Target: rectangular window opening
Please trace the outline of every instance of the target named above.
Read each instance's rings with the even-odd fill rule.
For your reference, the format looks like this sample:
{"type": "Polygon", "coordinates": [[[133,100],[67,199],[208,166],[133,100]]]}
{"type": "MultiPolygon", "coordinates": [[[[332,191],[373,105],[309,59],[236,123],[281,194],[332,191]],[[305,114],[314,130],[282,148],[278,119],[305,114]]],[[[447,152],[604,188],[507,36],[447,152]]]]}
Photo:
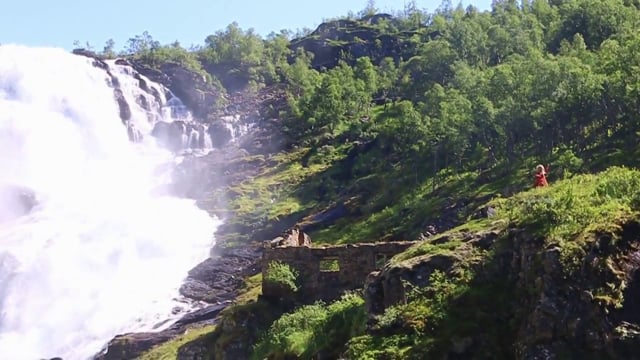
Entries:
{"type": "Polygon", "coordinates": [[[325,259],[321,259],[320,262],[320,271],[325,272],[336,272],[340,271],[339,260],[336,258],[327,258],[325,259]]]}
{"type": "Polygon", "coordinates": [[[387,256],[384,254],[376,254],[375,263],[376,270],[377,269],[379,269],[383,268],[387,261],[387,256]]]}

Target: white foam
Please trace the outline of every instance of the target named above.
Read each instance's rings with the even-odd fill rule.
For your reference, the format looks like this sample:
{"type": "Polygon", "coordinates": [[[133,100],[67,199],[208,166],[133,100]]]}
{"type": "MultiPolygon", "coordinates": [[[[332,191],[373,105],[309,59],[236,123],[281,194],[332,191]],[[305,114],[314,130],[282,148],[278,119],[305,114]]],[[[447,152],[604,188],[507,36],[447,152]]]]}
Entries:
{"type": "MultiPolygon", "coordinates": [[[[0,182],[29,187],[37,193],[39,204],[30,214],[0,226],[0,358],[19,360],[60,356],[67,360],[89,358],[116,334],[128,331],[151,330],[155,323],[168,317],[176,303],[177,291],[188,270],[208,255],[217,222],[195,206],[192,201],[159,195],[154,191],[167,177],[157,175],[157,165],[175,161],[168,152],[153,147],[155,143],[131,144],[118,115],[118,109],[105,72],[92,66],[90,59],[70,54],[61,49],[31,48],[13,45],[1,45],[0,53],[0,182]]],[[[132,111],[136,122],[148,121],[144,112],[132,111]]],[[[131,105],[135,91],[128,87],[125,95],[131,105]]],[[[4,204],[0,203],[0,211],[12,211],[4,204]]]]}

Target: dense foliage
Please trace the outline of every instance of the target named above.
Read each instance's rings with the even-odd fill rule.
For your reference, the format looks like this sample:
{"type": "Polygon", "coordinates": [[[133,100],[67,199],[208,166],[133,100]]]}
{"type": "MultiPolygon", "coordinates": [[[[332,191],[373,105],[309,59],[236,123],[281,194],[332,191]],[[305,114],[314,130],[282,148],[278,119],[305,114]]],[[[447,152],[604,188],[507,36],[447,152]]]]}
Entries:
{"type": "MultiPolygon", "coordinates": [[[[424,176],[431,176],[442,169],[451,167],[458,171],[490,168],[501,163],[511,164],[532,156],[548,159],[556,152],[579,153],[581,159],[592,161],[593,154],[609,154],[613,161],[622,162],[618,152],[634,149],[636,133],[640,130],[637,111],[640,106],[640,80],[637,75],[640,64],[640,15],[637,2],[629,0],[605,0],[527,1],[501,0],[494,3],[491,11],[479,12],[474,6],[453,8],[446,0],[434,13],[423,12],[413,4],[395,18],[363,25],[363,29],[373,28],[381,34],[405,37],[413,52],[401,57],[391,55],[376,64],[366,57],[355,59],[349,54],[333,69],[314,69],[310,67],[312,54],[299,50],[292,54],[291,41],[296,35],[289,31],[274,33],[263,39],[251,29],[245,31],[235,23],[205,38],[205,45],[184,49],[178,42],[162,46],[146,32],[129,40],[124,52],[153,64],[174,61],[201,72],[205,70],[230,90],[269,85],[282,82],[287,83],[290,107],[285,111],[287,133],[297,142],[309,141],[319,135],[344,136],[348,139],[376,139],[378,152],[393,159],[366,165],[381,168],[399,163],[424,176]],[[390,104],[372,112],[372,99],[386,99],[390,104]]],[[[371,1],[359,15],[364,16],[376,13],[371,1]]],[[[106,44],[103,55],[115,55],[112,40],[106,44]]]]}

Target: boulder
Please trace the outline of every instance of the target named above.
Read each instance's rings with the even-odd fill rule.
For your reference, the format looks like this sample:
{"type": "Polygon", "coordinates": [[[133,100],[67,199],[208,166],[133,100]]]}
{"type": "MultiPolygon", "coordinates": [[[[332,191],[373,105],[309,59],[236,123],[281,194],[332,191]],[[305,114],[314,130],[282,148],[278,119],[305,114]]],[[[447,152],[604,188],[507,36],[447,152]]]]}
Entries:
{"type": "Polygon", "coordinates": [[[228,144],[232,139],[232,133],[224,121],[220,120],[216,120],[210,124],[207,130],[208,133],[211,138],[212,146],[215,148],[221,148],[228,144]]]}
{"type": "Polygon", "coordinates": [[[181,121],[168,122],[158,121],[154,126],[150,134],[157,139],[160,145],[172,151],[176,152],[184,148],[185,146],[184,140],[187,132],[187,128],[185,122],[181,121]]]}
{"type": "Polygon", "coordinates": [[[391,22],[396,20],[389,14],[379,14],[372,17],[365,17],[361,21],[345,20],[332,21],[321,24],[314,32],[302,38],[292,40],[290,46],[293,54],[301,50],[313,53],[312,66],[317,69],[335,67],[341,59],[351,64],[361,57],[369,57],[373,63],[379,63],[382,59],[389,57],[397,61],[410,55],[409,42],[404,40],[409,38],[415,34],[408,32],[399,36],[385,34],[379,29],[367,24],[377,24],[384,20],[391,22]]]}
{"type": "Polygon", "coordinates": [[[309,235],[304,232],[297,226],[284,232],[279,236],[270,241],[268,241],[266,245],[272,248],[278,247],[295,246],[311,246],[311,239],[309,235]]]}

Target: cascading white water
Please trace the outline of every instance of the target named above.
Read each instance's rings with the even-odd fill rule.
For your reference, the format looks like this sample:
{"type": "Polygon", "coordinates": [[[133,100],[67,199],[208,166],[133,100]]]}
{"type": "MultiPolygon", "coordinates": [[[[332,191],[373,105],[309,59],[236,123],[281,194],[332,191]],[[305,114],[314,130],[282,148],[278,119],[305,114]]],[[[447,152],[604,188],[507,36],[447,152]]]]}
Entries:
{"type": "MultiPolygon", "coordinates": [[[[116,334],[131,331],[148,331],[160,320],[168,318],[178,293],[178,289],[188,270],[208,255],[217,221],[195,207],[192,201],[158,195],[157,187],[165,180],[157,174],[158,165],[173,161],[170,154],[155,147],[149,135],[141,145],[129,142],[104,71],[92,66],[90,59],[70,54],[61,49],[33,48],[11,45],[0,45],[0,184],[14,184],[27,187],[36,192],[38,205],[28,214],[0,225],[0,359],[29,360],[59,356],[69,360],[89,358],[116,334]]],[[[7,205],[0,202],[0,212],[8,212],[7,205]]]]}
{"type": "Polygon", "coordinates": [[[159,103],[151,93],[140,91],[139,81],[133,77],[134,71],[130,66],[116,64],[115,60],[107,60],[105,61],[114,76],[118,79],[119,87],[122,91],[125,98],[129,99],[128,103],[132,114],[131,121],[135,124],[136,128],[145,133],[151,132],[153,123],[162,120],[172,121],[172,118],[165,119],[165,112],[161,106],[166,103],[165,95],[161,86],[152,82],[146,77],[139,75],[145,82],[150,89],[155,91],[159,98],[159,103]],[[144,109],[139,99],[143,99],[148,105],[148,109],[144,109]]]}

